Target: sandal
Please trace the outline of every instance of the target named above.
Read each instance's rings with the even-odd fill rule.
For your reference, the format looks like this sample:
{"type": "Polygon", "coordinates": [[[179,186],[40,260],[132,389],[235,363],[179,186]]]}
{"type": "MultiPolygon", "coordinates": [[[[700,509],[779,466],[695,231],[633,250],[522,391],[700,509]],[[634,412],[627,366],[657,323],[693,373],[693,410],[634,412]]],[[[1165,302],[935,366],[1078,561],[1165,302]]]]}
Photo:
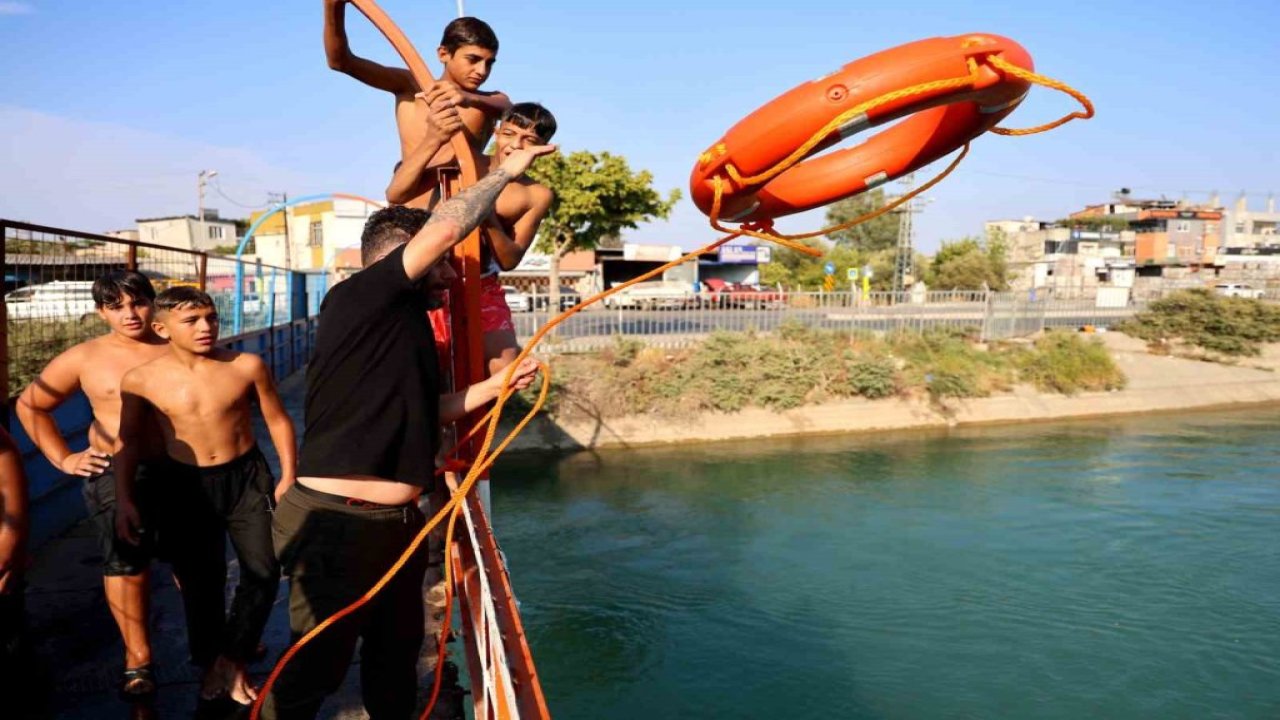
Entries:
{"type": "Polygon", "coordinates": [[[127,668],[123,671],[120,692],[121,696],[127,699],[136,699],[150,696],[156,692],[157,686],[151,665],[147,664],[134,668],[127,668]]]}

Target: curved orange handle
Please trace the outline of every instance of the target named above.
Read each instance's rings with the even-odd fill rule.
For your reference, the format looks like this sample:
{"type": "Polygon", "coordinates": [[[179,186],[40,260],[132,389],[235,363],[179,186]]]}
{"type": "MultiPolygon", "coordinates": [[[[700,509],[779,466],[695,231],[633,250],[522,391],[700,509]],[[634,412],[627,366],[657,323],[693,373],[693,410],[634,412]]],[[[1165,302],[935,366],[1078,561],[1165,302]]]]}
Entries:
{"type": "MultiPolygon", "coordinates": [[[[420,55],[406,36],[373,0],[351,0],[352,4],[384,35],[404,61],[415,80],[420,90],[428,87],[436,80],[420,55]]],[[[457,132],[450,140],[460,166],[462,187],[470,186],[478,180],[475,158],[471,147],[462,132],[457,132]]]]}

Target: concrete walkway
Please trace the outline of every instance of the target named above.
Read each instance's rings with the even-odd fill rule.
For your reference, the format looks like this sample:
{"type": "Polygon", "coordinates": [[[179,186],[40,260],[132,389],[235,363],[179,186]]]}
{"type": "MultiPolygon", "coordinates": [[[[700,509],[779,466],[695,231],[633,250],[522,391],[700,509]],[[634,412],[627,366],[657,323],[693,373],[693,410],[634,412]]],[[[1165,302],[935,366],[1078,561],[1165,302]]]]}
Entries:
{"type": "MultiPolygon", "coordinates": [[[[37,697],[30,702],[27,718],[191,718],[195,714],[199,672],[188,663],[185,626],[180,596],[166,565],[157,564],[153,572],[152,642],[153,658],[160,687],[154,703],[132,706],[119,699],[116,692],[123,666],[123,646],[105,603],[100,568],[101,558],[92,528],[84,523],[39,548],[28,576],[27,603],[28,633],[36,652],[37,697]]],[[[281,652],[288,646],[287,581],[283,581],[265,633],[267,656],[250,667],[256,683],[260,684],[281,652]]],[[[349,672],[343,689],[326,704],[321,718],[365,718],[359,699],[358,672],[349,672]]],[[[300,372],[280,383],[282,399],[300,433],[305,383],[300,372]]],[[[262,423],[256,429],[260,445],[278,474],[278,461],[262,423]]],[[[8,691],[1,717],[23,717],[9,714],[19,695],[8,691]]],[[[233,553],[228,549],[232,589],[238,573],[233,553]]],[[[223,717],[247,717],[248,712],[234,712],[223,717]]]]}

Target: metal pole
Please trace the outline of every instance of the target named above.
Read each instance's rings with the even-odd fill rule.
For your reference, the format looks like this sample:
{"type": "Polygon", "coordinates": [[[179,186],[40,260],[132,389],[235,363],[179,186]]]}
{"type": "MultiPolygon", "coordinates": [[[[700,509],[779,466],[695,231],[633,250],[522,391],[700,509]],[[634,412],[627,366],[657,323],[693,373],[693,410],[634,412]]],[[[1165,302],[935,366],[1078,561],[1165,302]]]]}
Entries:
{"type": "MultiPolygon", "coordinates": [[[[7,311],[7,305],[3,297],[4,293],[0,291],[0,387],[3,391],[3,412],[0,419],[4,424],[3,428],[7,431],[9,427],[9,363],[7,330],[8,326],[7,311]]],[[[7,268],[6,242],[8,235],[8,227],[0,222],[0,266],[7,268]]]]}

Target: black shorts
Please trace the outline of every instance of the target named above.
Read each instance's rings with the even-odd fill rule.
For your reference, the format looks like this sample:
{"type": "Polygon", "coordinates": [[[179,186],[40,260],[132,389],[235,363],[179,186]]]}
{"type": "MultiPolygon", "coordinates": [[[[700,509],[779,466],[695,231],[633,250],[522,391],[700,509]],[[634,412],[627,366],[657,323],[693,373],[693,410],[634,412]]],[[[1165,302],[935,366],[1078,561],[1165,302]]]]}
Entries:
{"type": "MultiPolygon", "coordinates": [[[[102,559],[103,575],[108,576],[134,576],[146,571],[153,553],[153,537],[150,529],[144,529],[141,544],[134,545],[118,538],[116,531],[116,479],[113,466],[104,472],[84,479],[82,490],[90,518],[97,533],[102,559]]],[[[144,527],[148,527],[148,497],[151,469],[146,463],[139,463],[135,479],[135,498],[144,527]]]]}
{"type": "Polygon", "coordinates": [[[237,512],[263,510],[264,527],[270,528],[270,512],[274,511],[274,477],[266,458],[255,444],[250,450],[229,462],[214,466],[194,466],[169,458],[153,469],[154,475],[164,477],[151,494],[151,502],[157,509],[154,522],[143,521],[155,529],[154,539],[157,558],[169,562],[188,545],[192,536],[201,537],[208,531],[224,532],[228,522],[237,512]]]}

